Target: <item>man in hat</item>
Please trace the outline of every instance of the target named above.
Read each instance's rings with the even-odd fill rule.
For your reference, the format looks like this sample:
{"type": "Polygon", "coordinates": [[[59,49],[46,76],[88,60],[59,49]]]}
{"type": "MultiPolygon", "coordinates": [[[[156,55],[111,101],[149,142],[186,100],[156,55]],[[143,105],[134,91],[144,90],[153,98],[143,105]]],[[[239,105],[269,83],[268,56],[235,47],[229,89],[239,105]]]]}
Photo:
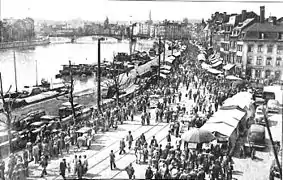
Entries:
{"type": "Polygon", "coordinates": [[[60,174],[63,178],[65,180],[65,172],[67,168],[66,159],[62,159],[62,161],[60,163],[60,174]]]}
{"type": "Polygon", "coordinates": [[[148,166],[148,167],[145,174],[145,179],[148,179],[146,180],[151,179],[153,178],[153,172],[150,166],[148,166]]]}

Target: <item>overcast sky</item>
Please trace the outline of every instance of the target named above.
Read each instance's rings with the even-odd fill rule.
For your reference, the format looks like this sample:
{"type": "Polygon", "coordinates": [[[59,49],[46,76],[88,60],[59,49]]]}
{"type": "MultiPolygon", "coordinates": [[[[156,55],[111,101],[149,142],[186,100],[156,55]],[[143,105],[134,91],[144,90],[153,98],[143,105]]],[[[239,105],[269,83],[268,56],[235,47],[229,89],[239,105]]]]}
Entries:
{"type": "Polygon", "coordinates": [[[283,1],[280,3],[250,3],[228,2],[174,2],[166,0],[166,2],[160,2],[140,1],[136,2],[122,1],[96,0],[1,0],[2,18],[8,17],[21,18],[28,17],[53,20],[67,20],[77,18],[81,18],[85,20],[104,20],[107,15],[111,21],[124,20],[124,21],[139,20],[147,20],[149,16],[149,11],[151,10],[153,20],[162,20],[166,19],[171,20],[182,20],[185,16],[189,19],[208,19],[211,15],[213,13],[217,11],[231,13],[241,13],[241,10],[245,9],[248,11],[253,11],[259,15],[259,8],[261,5],[265,5],[266,13],[267,18],[270,14],[281,18],[283,15],[283,1]]]}

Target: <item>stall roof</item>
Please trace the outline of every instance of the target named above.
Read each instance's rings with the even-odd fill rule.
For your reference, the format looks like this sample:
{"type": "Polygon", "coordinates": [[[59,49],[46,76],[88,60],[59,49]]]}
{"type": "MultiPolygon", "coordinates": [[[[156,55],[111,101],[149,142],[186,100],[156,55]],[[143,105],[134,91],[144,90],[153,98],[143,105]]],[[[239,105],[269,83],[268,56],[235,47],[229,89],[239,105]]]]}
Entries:
{"type": "Polygon", "coordinates": [[[217,132],[223,135],[230,137],[230,136],[233,132],[235,129],[234,127],[227,125],[229,124],[221,123],[205,123],[200,129],[206,130],[212,132],[217,132]]]}
{"type": "Polygon", "coordinates": [[[208,70],[207,68],[207,71],[213,74],[221,74],[222,72],[213,68],[209,68],[208,70]]]}
{"type": "Polygon", "coordinates": [[[175,59],[170,58],[166,58],[165,61],[171,63],[172,64],[173,63],[175,59]]]}
{"type": "Polygon", "coordinates": [[[85,133],[91,130],[91,128],[87,127],[83,127],[75,132],[80,133],[85,133]]]}
{"type": "Polygon", "coordinates": [[[206,59],[204,54],[199,54],[197,57],[197,58],[200,62],[201,60],[205,61],[206,59]]]}
{"type": "Polygon", "coordinates": [[[50,91],[48,92],[44,92],[37,95],[32,96],[25,98],[24,97],[25,102],[29,104],[30,103],[41,100],[47,98],[54,96],[60,93],[56,92],[57,91],[50,91]]]}
{"type": "Polygon", "coordinates": [[[235,66],[235,64],[227,64],[222,68],[225,70],[229,70],[235,66]]]}
{"type": "Polygon", "coordinates": [[[164,74],[169,74],[170,72],[170,71],[165,69],[161,69],[160,72],[164,74]]]}
{"type": "Polygon", "coordinates": [[[218,60],[218,61],[212,64],[211,66],[213,67],[217,67],[222,64],[222,61],[218,60]]]}
{"type": "Polygon", "coordinates": [[[203,62],[201,65],[203,69],[207,69],[211,68],[211,65],[207,64],[208,63],[203,62]]]}
{"type": "Polygon", "coordinates": [[[159,68],[162,69],[171,70],[172,67],[168,65],[163,65],[159,68]]]}

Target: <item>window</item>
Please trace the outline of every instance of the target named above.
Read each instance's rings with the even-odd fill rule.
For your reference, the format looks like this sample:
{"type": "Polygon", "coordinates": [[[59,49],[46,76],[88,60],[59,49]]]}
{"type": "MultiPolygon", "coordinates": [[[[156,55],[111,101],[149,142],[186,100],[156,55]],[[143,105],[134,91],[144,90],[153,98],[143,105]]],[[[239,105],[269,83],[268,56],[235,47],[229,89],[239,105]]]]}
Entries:
{"type": "Polygon", "coordinates": [[[266,61],[266,65],[272,65],[272,58],[271,57],[267,57],[266,61]]]}
{"type": "Polygon", "coordinates": [[[266,70],[265,73],[265,78],[266,78],[270,77],[271,73],[271,71],[270,70],[266,70]]]}
{"type": "Polygon", "coordinates": [[[276,66],[280,66],[281,64],[282,58],[281,57],[277,57],[276,60],[276,66]]]}
{"type": "Polygon", "coordinates": [[[242,63],[242,57],[241,56],[237,56],[237,61],[235,62],[239,63],[242,63]]]}
{"type": "Polygon", "coordinates": [[[259,34],[259,39],[264,39],[265,38],[265,34],[261,32],[259,34]]]}
{"type": "Polygon", "coordinates": [[[277,71],[275,71],[275,79],[278,80],[280,79],[281,75],[281,71],[279,70],[277,71]]]}
{"type": "Polygon", "coordinates": [[[273,45],[268,45],[267,50],[268,53],[272,53],[273,51],[273,45]]]}
{"type": "Polygon", "coordinates": [[[256,65],[262,65],[262,57],[260,55],[258,58],[257,56],[256,65]]]}
{"type": "Polygon", "coordinates": [[[278,38],[279,40],[283,40],[283,33],[278,33],[278,38]]]}
{"type": "Polygon", "coordinates": [[[258,52],[262,52],[263,46],[264,45],[258,45],[258,52]]]}
{"type": "Polygon", "coordinates": [[[278,45],[277,48],[277,54],[283,54],[283,45],[278,45]]]}
{"type": "Polygon", "coordinates": [[[255,70],[255,76],[256,78],[260,78],[261,76],[261,70],[255,70]]]}
{"type": "Polygon", "coordinates": [[[242,49],[242,45],[237,45],[237,51],[240,51],[241,53],[242,49]]]}
{"type": "Polygon", "coordinates": [[[253,46],[252,45],[248,45],[248,52],[252,52],[253,46]]]}
{"type": "Polygon", "coordinates": [[[247,60],[247,64],[250,65],[252,64],[253,57],[252,56],[248,56],[247,60]]]}

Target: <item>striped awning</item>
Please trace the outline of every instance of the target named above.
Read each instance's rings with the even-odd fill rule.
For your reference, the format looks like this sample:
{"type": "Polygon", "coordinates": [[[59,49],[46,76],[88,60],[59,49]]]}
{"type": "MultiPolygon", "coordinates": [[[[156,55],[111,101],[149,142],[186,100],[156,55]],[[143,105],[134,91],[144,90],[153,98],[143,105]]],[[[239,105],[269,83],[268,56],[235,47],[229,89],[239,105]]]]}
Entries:
{"type": "Polygon", "coordinates": [[[217,67],[221,65],[222,63],[222,61],[218,61],[210,65],[213,67],[217,67]]]}

